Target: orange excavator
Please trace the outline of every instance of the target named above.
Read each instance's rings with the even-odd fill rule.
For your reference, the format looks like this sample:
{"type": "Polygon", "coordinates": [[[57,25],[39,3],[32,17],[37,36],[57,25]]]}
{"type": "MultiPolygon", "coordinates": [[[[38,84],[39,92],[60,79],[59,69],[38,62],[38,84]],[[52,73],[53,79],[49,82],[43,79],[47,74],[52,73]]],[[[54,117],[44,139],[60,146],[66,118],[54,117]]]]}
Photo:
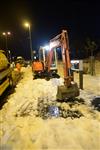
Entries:
{"type": "Polygon", "coordinates": [[[58,35],[52,39],[50,41],[50,49],[51,47],[50,55],[48,63],[48,73],[50,70],[50,66],[52,62],[53,50],[58,47],[61,47],[62,57],[63,64],[64,74],[64,85],[58,86],[57,92],[57,96],[56,94],[58,100],[62,100],[72,98],[79,96],[79,90],[77,84],[78,83],[73,82],[73,79],[71,75],[71,63],[69,53],[69,43],[68,34],[66,30],[62,30],[62,33],[58,35]]]}
{"type": "Polygon", "coordinates": [[[51,75],[51,67],[53,63],[52,62],[54,55],[54,50],[58,48],[59,47],[61,47],[62,59],[63,63],[64,77],[64,85],[58,86],[57,91],[57,95],[56,95],[58,100],[63,100],[71,98],[75,98],[75,97],[79,96],[79,89],[77,85],[77,83],[73,82],[73,79],[71,75],[71,63],[69,53],[69,43],[68,34],[66,30],[62,30],[61,34],[57,35],[57,36],[50,40],[50,49],[48,54],[46,58],[46,63],[38,61],[38,67],[34,67],[36,66],[35,61],[33,64],[33,68],[32,66],[34,73],[35,71],[39,73],[40,71],[40,75],[46,77],[49,75],[51,75]],[[37,68],[39,69],[36,69],[37,68]]]}

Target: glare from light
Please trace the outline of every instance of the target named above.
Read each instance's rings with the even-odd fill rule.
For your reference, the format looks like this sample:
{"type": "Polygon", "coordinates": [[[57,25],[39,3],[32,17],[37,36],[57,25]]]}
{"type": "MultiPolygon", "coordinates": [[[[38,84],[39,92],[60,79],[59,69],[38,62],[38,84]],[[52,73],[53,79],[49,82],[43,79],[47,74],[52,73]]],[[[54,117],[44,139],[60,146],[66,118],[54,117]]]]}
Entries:
{"type": "Polygon", "coordinates": [[[79,60],[71,60],[71,63],[79,63],[79,60]]]}
{"type": "Polygon", "coordinates": [[[8,35],[11,35],[11,32],[7,32],[8,35]]]}
{"type": "Polygon", "coordinates": [[[24,25],[25,27],[29,27],[30,25],[27,21],[24,25]]]}
{"type": "Polygon", "coordinates": [[[48,45],[47,45],[42,48],[48,51],[49,49],[50,51],[50,46],[48,45]]]}
{"type": "Polygon", "coordinates": [[[51,49],[60,45],[60,42],[58,41],[53,41],[55,42],[50,42],[50,49],[51,49]]]}
{"type": "Polygon", "coordinates": [[[2,34],[5,36],[10,35],[11,35],[11,32],[3,32],[2,34]]]}
{"type": "Polygon", "coordinates": [[[34,56],[34,59],[36,59],[36,56],[34,56]]]}
{"type": "Polygon", "coordinates": [[[6,35],[6,33],[4,32],[1,34],[6,35]]]}

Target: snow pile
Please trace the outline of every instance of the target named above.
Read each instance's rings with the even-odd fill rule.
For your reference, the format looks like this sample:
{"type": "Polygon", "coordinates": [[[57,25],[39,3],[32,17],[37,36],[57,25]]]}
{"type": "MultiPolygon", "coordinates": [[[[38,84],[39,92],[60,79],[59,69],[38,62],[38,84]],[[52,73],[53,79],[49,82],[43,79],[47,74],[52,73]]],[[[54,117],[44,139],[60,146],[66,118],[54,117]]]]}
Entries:
{"type": "MultiPolygon", "coordinates": [[[[42,79],[32,80],[32,73],[30,68],[25,68],[23,71],[25,72],[22,80],[20,81],[15,90],[15,93],[9,96],[8,101],[4,106],[2,110],[0,110],[0,131],[1,149],[27,150],[39,150],[44,149],[55,150],[53,149],[62,150],[60,149],[67,150],[87,150],[85,149],[98,150],[100,147],[99,141],[100,137],[99,131],[100,129],[100,114],[96,111],[91,108],[89,104],[90,104],[91,95],[89,95],[87,90],[81,91],[80,97],[74,102],[56,102],[57,85],[63,84],[63,79],[52,79],[49,81],[42,79]],[[69,113],[76,111],[81,112],[82,116],[78,118],[66,117],[61,116],[57,117],[51,117],[44,119],[39,115],[39,108],[47,107],[47,100],[50,107],[51,105],[55,106],[55,105],[63,111],[64,113],[69,111],[69,113]],[[42,106],[38,108],[39,104],[43,105],[42,106]]],[[[95,92],[88,91],[92,93],[92,96],[95,96],[95,92]]]]}

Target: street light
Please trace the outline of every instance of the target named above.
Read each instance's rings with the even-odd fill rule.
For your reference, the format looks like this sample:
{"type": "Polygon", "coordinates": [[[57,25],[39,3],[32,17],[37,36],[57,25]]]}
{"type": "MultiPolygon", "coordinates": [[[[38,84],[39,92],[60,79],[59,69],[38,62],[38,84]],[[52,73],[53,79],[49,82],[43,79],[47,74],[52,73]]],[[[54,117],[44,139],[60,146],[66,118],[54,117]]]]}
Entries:
{"type": "Polygon", "coordinates": [[[32,51],[32,42],[31,33],[31,29],[30,24],[26,22],[24,25],[25,27],[29,29],[29,35],[30,45],[31,57],[31,62],[33,59],[32,54],[33,56],[32,51]]]}
{"type": "Polygon", "coordinates": [[[8,36],[12,35],[11,34],[11,32],[3,32],[2,35],[5,36],[6,44],[6,46],[7,58],[10,59],[11,62],[11,54],[9,49],[8,51],[8,36]]]}
{"type": "Polygon", "coordinates": [[[8,50],[8,36],[11,35],[11,32],[3,32],[2,35],[4,35],[6,40],[6,50],[8,50]]]}

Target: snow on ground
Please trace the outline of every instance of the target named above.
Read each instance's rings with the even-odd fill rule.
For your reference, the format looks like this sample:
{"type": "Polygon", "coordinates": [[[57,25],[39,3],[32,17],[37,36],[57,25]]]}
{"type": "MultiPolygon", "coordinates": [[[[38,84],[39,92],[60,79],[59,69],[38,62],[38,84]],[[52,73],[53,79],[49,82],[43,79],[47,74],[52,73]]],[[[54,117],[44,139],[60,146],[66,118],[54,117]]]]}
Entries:
{"type": "MultiPolygon", "coordinates": [[[[9,96],[7,102],[0,111],[0,131],[1,149],[6,150],[43,150],[41,149],[58,150],[100,150],[100,142],[99,144],[100,138],[100,116],[99,112],[93,109],[90,105],[90,100],[95,96],[100,95],[99,91],[100,87],[100,78],[92,77],[88,75],[84,75],[85,81],[84,90],[80,90],[80,95],[79,97],[84,99],[85,103],[76,103],[71,107],[67,103],[63,102],[61,103],[57,102],[56,105],[61,105],[62,109],[80,110],[83,116],[79,118],[72,118],[70,117],[66,118],[58,117],[54,117],[46,119],[42,119],[42,118],[38,116],[38,112],[37,107],[39,99],[46,100],[50,102],[55,102],[56,98],[57,89],[57,85],[63,84],[63,79],[51,79],[49,82],[44,79],[40,79],[34,80],[32,78],[32,73],[30,68],[23,68],[24,75],[22,80],[18,84],[16,88],[14,93],[9,96]],[[24,115],[20,114],[24,113],[24,115]]],[[[76,73],[75,75],[77,81],[78,81],[76,73]]]]}

